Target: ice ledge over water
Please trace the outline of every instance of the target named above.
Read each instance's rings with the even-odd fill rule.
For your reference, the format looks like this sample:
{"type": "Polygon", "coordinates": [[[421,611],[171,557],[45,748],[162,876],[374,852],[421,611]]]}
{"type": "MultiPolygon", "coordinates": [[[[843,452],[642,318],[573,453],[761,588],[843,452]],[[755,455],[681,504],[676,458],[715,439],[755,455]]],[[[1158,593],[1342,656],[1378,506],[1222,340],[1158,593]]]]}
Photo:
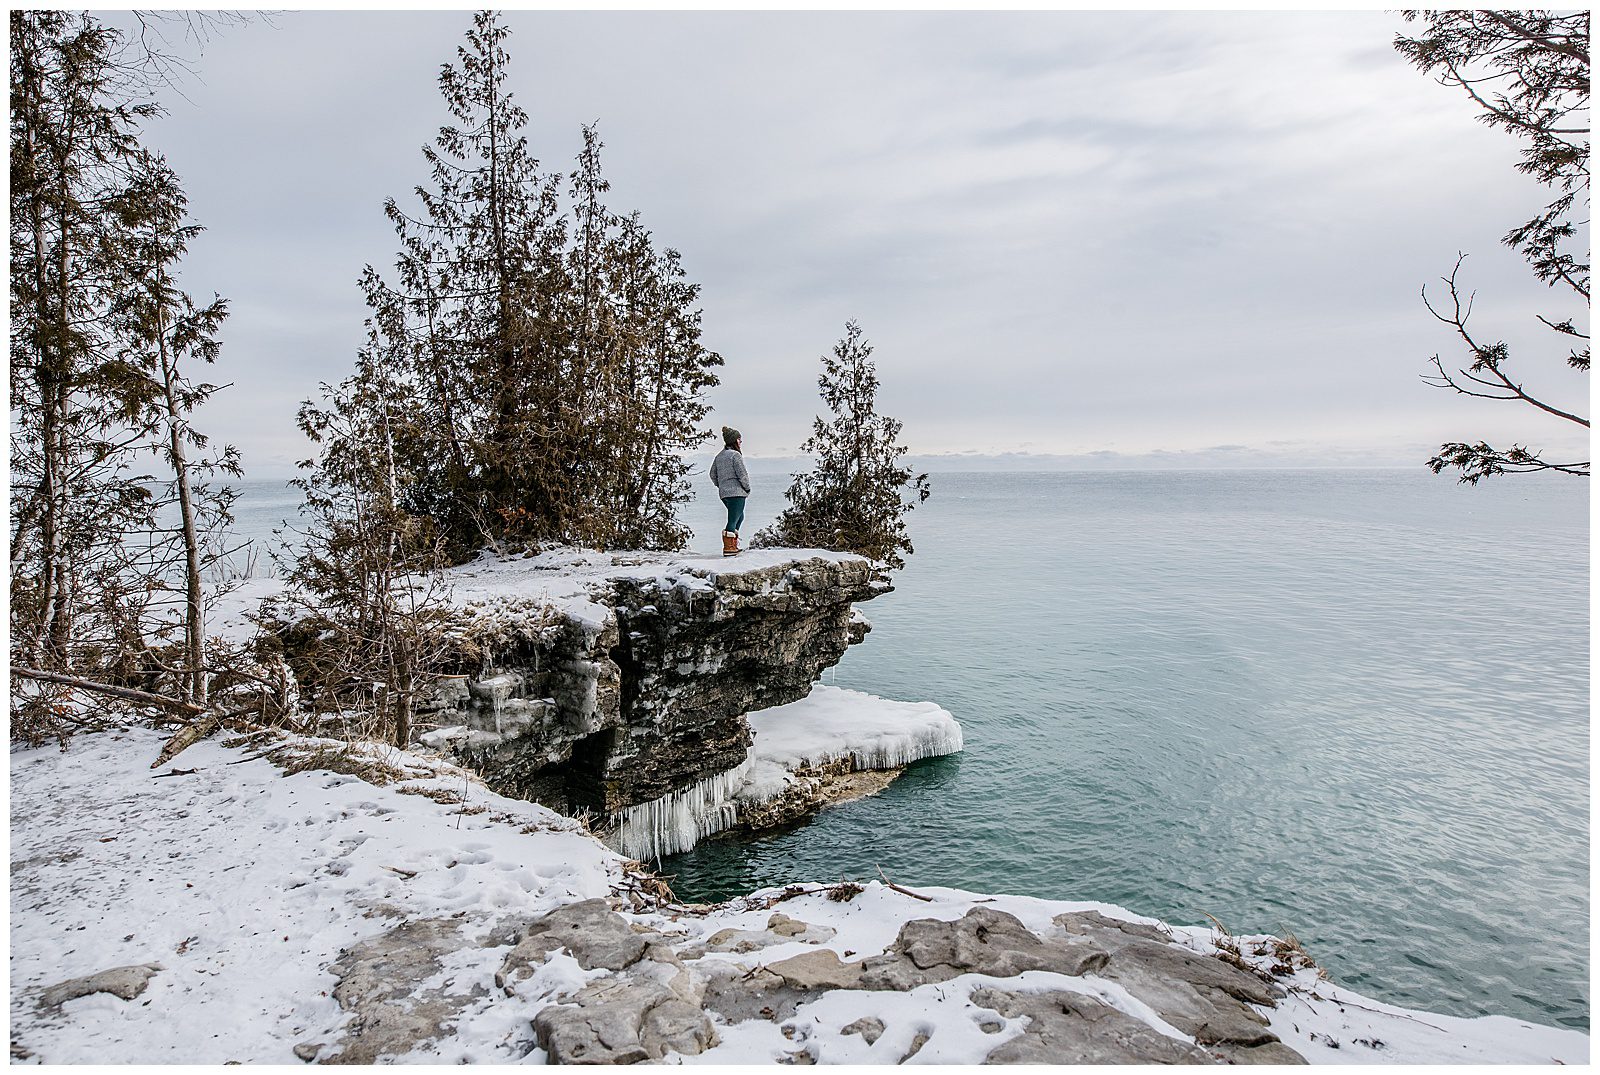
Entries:
{"type": "Polygon", "coordinates": [[[853,690],[819,684],[802,700],[748,714],[754,739],[748,757],[740,766],[658,799],[623,810],[612,818],[607,843],[628,857],[647,862],[689,849],[702,839],[735,826],[742,812],[773,800],[795,783],[799,770],[846,760],[853,771],[899,769],[917,760],[956,753],[964,748],[961,726],[950,713],[934,703],[896,701],[853,690]]]}
{"type": "Polygon", "coordinates": [[[935,703],[894,701],[851,689],[818,684],[805,699],[748,715],[754,738],[750,773],[738,795],[759,803],[779,793],[792,779],[793,771],[802,766],[815,766],[848,757],[856,770],[899,769],[917,760],[961,752],[964,744],[961,726],[950,713],[935,703]]]}

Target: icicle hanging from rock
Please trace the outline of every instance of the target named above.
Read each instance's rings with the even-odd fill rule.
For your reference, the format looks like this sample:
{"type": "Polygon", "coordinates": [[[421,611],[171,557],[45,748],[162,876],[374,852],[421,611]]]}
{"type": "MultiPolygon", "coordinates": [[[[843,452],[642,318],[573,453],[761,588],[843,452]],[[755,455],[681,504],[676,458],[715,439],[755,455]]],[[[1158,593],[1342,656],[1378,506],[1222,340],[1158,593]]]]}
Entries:
{"type": "Polygon", "coordinates": [[[703,838],[731,827],[736,821],[737,811],[733,801],[734,794],[746,783],[752,762],[748,759],[739,766],[652,801],[628,808],[610,817],[610,832],[603,838],[607,844],[626,856],[641,861],[648,861],[689,849],[703,838]]]}

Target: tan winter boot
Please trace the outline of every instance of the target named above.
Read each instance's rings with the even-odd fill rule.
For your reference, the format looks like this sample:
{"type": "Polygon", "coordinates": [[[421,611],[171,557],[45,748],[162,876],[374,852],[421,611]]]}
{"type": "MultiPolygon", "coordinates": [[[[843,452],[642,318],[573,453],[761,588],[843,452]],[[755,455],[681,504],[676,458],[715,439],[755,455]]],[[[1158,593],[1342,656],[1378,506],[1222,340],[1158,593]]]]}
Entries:
{"type": "Polygon", "coordinates": [[[737,532],[724,530],[722,533],[723,543],[723,556],[732,556],[737,555],[739,551],[738,544],[738,536],[737,532]]]}

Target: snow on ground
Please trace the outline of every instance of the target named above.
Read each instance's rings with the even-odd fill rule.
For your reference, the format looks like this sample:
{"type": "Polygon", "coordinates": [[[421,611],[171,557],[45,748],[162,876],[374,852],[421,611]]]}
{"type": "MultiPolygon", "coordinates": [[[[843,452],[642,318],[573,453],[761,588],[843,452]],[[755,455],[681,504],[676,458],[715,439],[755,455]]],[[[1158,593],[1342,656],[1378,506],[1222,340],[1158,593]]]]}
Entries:
{"type": "MultiPolygon", "coordinates": [[[[921,759],[959,752],[963,745],[961,729],[952,714],[932,702],[899,702],[852,690],[817,684],[805,699],[748,715],[754,738],[745,764],[653,801],[627,809],[615,820],[608,842],[628,856],[646,862],[693,847],[698,841],[736,825],[740,807],[768,802],[794,783],[796,770],[848,757],[856,770],[897,769],[921,759]]],[[[435,735],[454,734],[458,729],[445,729],[435,735]]]]}
{"type": "MultiPolygon", "coordinates": [[[[137,729],[77,737],[68,750],[22,748],[11,753],[11,1038],[37,1062],[295,1062],[295,1043],[336,1041],[347,1017],[331,997],[336,978],[326,969],[342,949],[412,918],[463,915],[481,934],[492,921],[607,894],[620,876],[621,859],[567,821],[535,805],[496,796],[447,766],[392,750],[390,764],[433,769],[437,776],[383,787],[318,768],[289,776],[245,747],[203,742],[175,760],[188,775],[160,776],[149,768],[162,740],[154,731],[137,729]],[[161,964],[142,997],[123,1001],[103,992],[67,1002],[57,1015],[37,1008],[38,989],[81,975],[141,962],[161,964]],[[464,792],[466,805],[405,793],[405,789],[464,792]]],[[[1295,994],[1269,1012],[1273,1030],[1310,1060],[1324,1062],[1586,1062],[1587,1036],[1504,1018],[1460,1019],[1395,1008],[1328,984],[1306,969],[1294,980],[1295,994]]],[[[919,1032],[931,1035],[913,1063],[972,1063],[1022,1028],[1016,1019],[994,1034],[979,1032],[971,990],[1000,980],[969,976],[904,993],[837,990],[801,1006],[793,1020],[831,1062],[895,1062],[919,1032]],[[875,1045],[835,1031],[865,1015],[877,1015],[888,1027],[875,1045]]],[[[932,898],[927,903],[870,882],[852,901],[832,901],[819,891],[777,904],[786,915],[838,931],[822,943],[852,961],[881,950],[910,918],[957,919],[977,904],[1008,912],[1040,933],[1063,911],[1089,910],[1136,921],[1152,921],[1108,905],[973,894],[895,879],[932,898]]],[[[443,971],[462,987],[485,986],[484,999],[462,1012],[450,1035],[403,1058],[423,1062],[543,1062],[528,1023],[541,1006],[592,977],[558,954],[509,999],[491,986],[505,946],[453,953],[443,971]]],[[[693,1061],[768,1063],[802,1046],[765,1019],[717,1027],[721,1043],[693,1061]]],[[[723,928],[762,929],[772,913],[763,899],[747,898],[705,915],[640,913],[630,917],[702,940],[723,928]]],[[[1004,987],[1084,989],[1155,1026],[1154,1015],[1112,982],[1029,972],[1004,987]]],[[[797,940],[720,958],[754,966],[816,948],[797,940]]],[[[1179,927],[1173,937],[1201,951],[1211,951],[1211,930],[1179,927]]]]}
{"type": "MultiPolygon", "coordinates": [[[[299,1062],[290,1050],[298,1041],[331,1040],[345,1017],[330,995],[335,980],[324,968],[348,945],[391,928],[383,906],[399,905],[407,916],[546,911],[569,901],[606,895],[619,860],[571,823],[534,804],[500,798],[481,787],[453,781],[483,813],[461,814],[458,807],[324,770],[285,776],[273,764],[210,740],[187,750],[173,764],[194,774],[160,778],[149,769],[163,741],[155,732],[139,729],[116,734],[79,735],[65,754],[52,747],[11,754],[11,1035],[41,1060],[54,1063],[299,1062]],[[102,993],[66,1003],[60,1019],[33,1008],[37,988],[118,966],[161,963],[144,996],[130,1003],[102,993]]],[[[460,1047],[488,1060],[487,1044],[467,1038],[460,1047]]]]}
{"type": "Polygon", "coordinates": [[[1407,1009],[1376,1001],[1326,981],[1318,982],[1308,978],[1276,1008],[1267,1012],[1270,1029],[1311,1063],[1342,1064],[1441,1064],[1446,1063],[1589,1064],[1589,1037],[1577,1031],[1543,1026],[1503,1016],[1461,1018],[1407,1009]]]}
{"type": "Polygon", "coordinates": [[[259,612],[263,602],[280,596],[289,588],[286,580],[265,576],[233,581],[209,594],[206,603],[206,624],[208,636],[231,645],[243,645],[249,643],[257,633],[258,628],[251,618],[259,612]]]}
{"type": "MultiPolygon", "coordinates": [[[[809,549],[761,549],[744,551],[734,558],[690,551],[679,553],[651,552],[605,553],[592,550],[566,548],[524,556],[500,556],[486,550],[474,560],[442,572],[447,602],[455,607],[497,606],[557,609],[597,629],[610,617],[610,608],[594,599],[594,588],[613,578],[656,580],[664,588],[711,592],[719,574],[742,573],[813,559],[840,562],[863,559],[855,554],[809,549]]],[[[257,578],[235,582],[208,599],[208,632],[229,642],[247,642],[257,630],[249,618],[259,610],[263,601],[284,597],[291,589],[285,579],[257,578]]]]}
{"type": "Polygon", "coordinates": [[[591,589],[610,578],[654,579],[664,588],[711,592],[718,574],[747,572],[789,564],[798,560],[817,559],[839,562],[863,559],[855,554],[817,550],[773,549],[748,550],[731,559],[720,554],[643,552],[609,553],[578,549],[563,549],[529,556],[504,558],[485,551],[475,560],[444,572],[452,603],[458,606],[532,599],[554,605],[578,619],[598,625],[605,620],[610,610],[591,599],[591,589]]]}

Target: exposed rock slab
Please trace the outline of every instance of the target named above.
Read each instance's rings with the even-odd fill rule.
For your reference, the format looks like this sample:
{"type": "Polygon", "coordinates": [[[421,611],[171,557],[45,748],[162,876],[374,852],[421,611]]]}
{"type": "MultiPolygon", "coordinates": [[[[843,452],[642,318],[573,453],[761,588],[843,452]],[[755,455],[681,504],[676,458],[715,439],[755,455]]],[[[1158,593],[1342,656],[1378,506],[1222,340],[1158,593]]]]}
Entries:
{"type": "Polygon", "coordinates": [[[797,920],[781,913],[774,913],[764,929],[740,929],[729,927],[712,934],[706,941],[707,950],[715,952],[747,953],[775,945],[797,941],[808,943],[818,943],[831,939],[836,933],[831,927],[814,925],[797,920]]]}
{"type": "Polygon", "coordinates": [[[978,906],[956,921],[921,919],[906,922],[886,952],[849,965],[826,949],[781,960],[715,989],[720,1010],[730,1019],[747,1018],[758,997],[766,1018],[787,1018],[810,993],[843,988],[908,990],[974,973],[1007,979],[1032,970],[1114,981],[1155,1010],[1165,1023],[1194,1041],[1180,1041],[1086,994],[1056,991],[1041,993],[987,991],[991,1003],[973,1000],[1010,1018],[1029,1016],[1027,1033],[993,1052],[992,1062],[1121,1063],[1297,1062],[1299,1056],[1278,1040],[1254,1005],[1272,1005],[1283,991],[1244,969],[1174,944],[1154,925],[1124,922],[1090,912],[1057,916],[1060,933],[1040,936],[1004,912],[978,906]]]}
{"type": "Polygon", "coordinates": [[[1278,1038],[1267,1029],[1267,1019],[1250,1005],[1273,1005],[1283,990],[1244,970],[1215,957],[1201,955],[1165,941],[1153,927],[1117,922],[1092,912],[1060,915],[1053,920],[1071,935],[1081,936],[1111,952],[1100,976],[1123,985],[1129,992],[1155,1009],[1165,1021],[1205,1045],[1220,1044],[1255,1046],[1277,1043],[1278,1038]]]}
{"type": "Polygon", "coordinates": [[[539,1012],[533,1023],[539,1045],[547,1051],[552,1064],[622,1064],[659,1059],[671,1052],[695,1056],[715,1043],[715,1033],[705,1012],[677,990],[646,975],[635,975],[593,982],[564,1003],[548,1006],[539,1012]]]}
{"type": "Polygon", "coordinates": [[[495,978],[497,985],[510,991],[516,982],[526,978],[546,962],[552,952],[564,949],[569,952],[583,969],[620,971],[639,961],[645,953],[650,941],[638,932],[603,899],[591,899],[567,905],[527,925],[521,938],[505,959],[495,978]]]}
{"type": "Polygon", "coordinates": [[[875,1017],[862,1017],[842,1027],[840,1033],[844,1035],[859,1034],[868,1045],[874,1044],[882,1034],[886,1028],[885,1024],[879,1019],[875,1017]]]}
{"type": "Polygon", "coordinates": [[[985,1063],[1112,1064],[1206,1064],[1215,1060],[1196,1046],[1165,1035],[1146,1024],[1088,995],[1066,991],[1036,992],[1011,992],[995,989],[979,989],[972,994],[972,1002],[1009,1018],[1025,1017],[1029,1020],[1023,1034],[989,1052],[985,1063]]]}
{"type": "Polygon", "coordinates": [[[1097,971],[1108,963],[1111,952],[1088,939],[1069,937],[1045,941],[1025,928],[1013,915],[987,908],[975,908],[954,922],[931,919],[913,920],[904,924],[894,944],[883,954],[863,961],[862,988],[904,990],[951,979],[965,973],[977,973],[1009,978],[1026,971],[1050,971],[1074,976],[1097,971]]]}
{"type": "Polygon", "coordinates": [[[601,898],[569,904],[541,917],[519,923],[515,943],[494,979],[506,993],[514,993],[517,983],[535,974],[557,950],[567,952],[585,971],[612,971],[614,976],[598,979],[559,1003],[540,1010],[533,1023],[537,1041],[556,1063],[609,1064],[658,1059],[670,1052],[692,1055],[704,1050],[715,1040],[710,1021],[700,1005],[704,987],[685,970],[681,959],[660,933],[639,930],[601,898]]]}
{"type": "Polygon", "coordinates": [[[1280,1041],[1274,1040],[1253,1046],[1230,1045],[1225,1044],[1212,1047],[1211,1051],[1233,1064],[1262,1065],[1304,1065],[1309,1062],[1297,1052],[1280,1041]]]}
{"type": "Polygon", "coordinates": [[[163,969],[160,963],[143,964],[122,966],[67,980],[41,990],[38,1005],[46,1009],[59,1009],[65,1002],[98,993],[105,993],[130,1001],[143,994],[151,978],[163,969]]]}
{"type": "Polygon", "coordinates": [[[419,1044],[442,1037],[449,1022],[470,1002],[486,995],[481,986],[465,992],[452,992],[447,986],[425,990],[420,986],[439,971],[444,956],[465,946],[460,919],[420,919],[404,922],[387,932],[348,948],[328,969],[340,979],[333,992],[340,1007],[352,1015],[337,1049],[324,1063],[371,1064],[384,1057],[405,1055],[419,1044]]]}
{"type": "Polygon", "coordinates": [[[1138,923],[1112,918],[1092,910],[1060,914],[1051,921],[1072,935],[1095,936],[1108,929],[1129,937],[1165,943],[1171,938],[1158,927],[1147,923],[1138,923]]]}
{"type": "Polygon", "coordinates": [[[766,965],[767,970],[780,976],[787,985],[799,990],[855,989],[861,987],[862,969],[860,963],[845,963],[832,949],[818,949],[766,965]]]}
{"type": "Polygon", "coordinates": [[[793,1016],[799,1005],[815,998],[822,991],[797,988],[780,974],[766,968],[748,970],[737,964],[721,960],[707,959],[695,964],[694,971],[704,984],[703,1006],[731,1024],[759,1018],[776,1022],[793,1016]]]}
{"type": "MultiPolygon", "coordinates": [[[[541,917],[505,920],[478,940],[463,935],[461,919],[411,920],[346,951],[330,968],[340,979],[333,996],[353,1017],[336,1044],[302,1043],[295,1055],[325,1063],[368,1063],[404,1054],[443,1035],[465,1005],[488,995],[483,988],[423,988],[449,953],[466,946],[510,948],[494,980],[508,995],[561,951],[595,976],[537,1011],[531,1024],[536,1039],[553,1063],[618,1064],[696,1055],[716,1045],[716,1022],[770,1021],[792,1037],[801,1007],[835,990],[911,990],[975,974],[1002,980],[1037,971],[1090,980],[1082,991],[985,985],[970,993],[973,1005],[992,1011],[979,1028],[997,1034],[1004,1020],[1022,1021],[1022,1033],[992,1048],[988,1063],[1300,1063],[1302,1059],[1273,1035],[1255,1005],[1271,1005],[1282,990],[1243,969],[1168,941],[1161,929],[1086,912],[1056,916],[1054,928],[1036,934],[1011,914],[979,905],[957,920],[919,919],[905,922],[887,950],[854,962],[823,946],[760,963],[763,948],[832,939],[835,931],[780,912],[770,913],[763,929],[725,929],[707,939],[635,925],[600,898],[571,903],[541,917]],[[1103,990],[1114,982],[1161,1017],[1151,1023],[1126,1012],[1103,990]]],[[[880,1017],[862,1017],[836,1030],[872,1045],[890,1029],[880,1017]]],[[[908,1060],[938,1033],[935,1027],[919,1026],[909,1040],[908,1060]]],[[[828,1059],[819,1038],[791,1057],[794,1063],[828,1059]]]]}

